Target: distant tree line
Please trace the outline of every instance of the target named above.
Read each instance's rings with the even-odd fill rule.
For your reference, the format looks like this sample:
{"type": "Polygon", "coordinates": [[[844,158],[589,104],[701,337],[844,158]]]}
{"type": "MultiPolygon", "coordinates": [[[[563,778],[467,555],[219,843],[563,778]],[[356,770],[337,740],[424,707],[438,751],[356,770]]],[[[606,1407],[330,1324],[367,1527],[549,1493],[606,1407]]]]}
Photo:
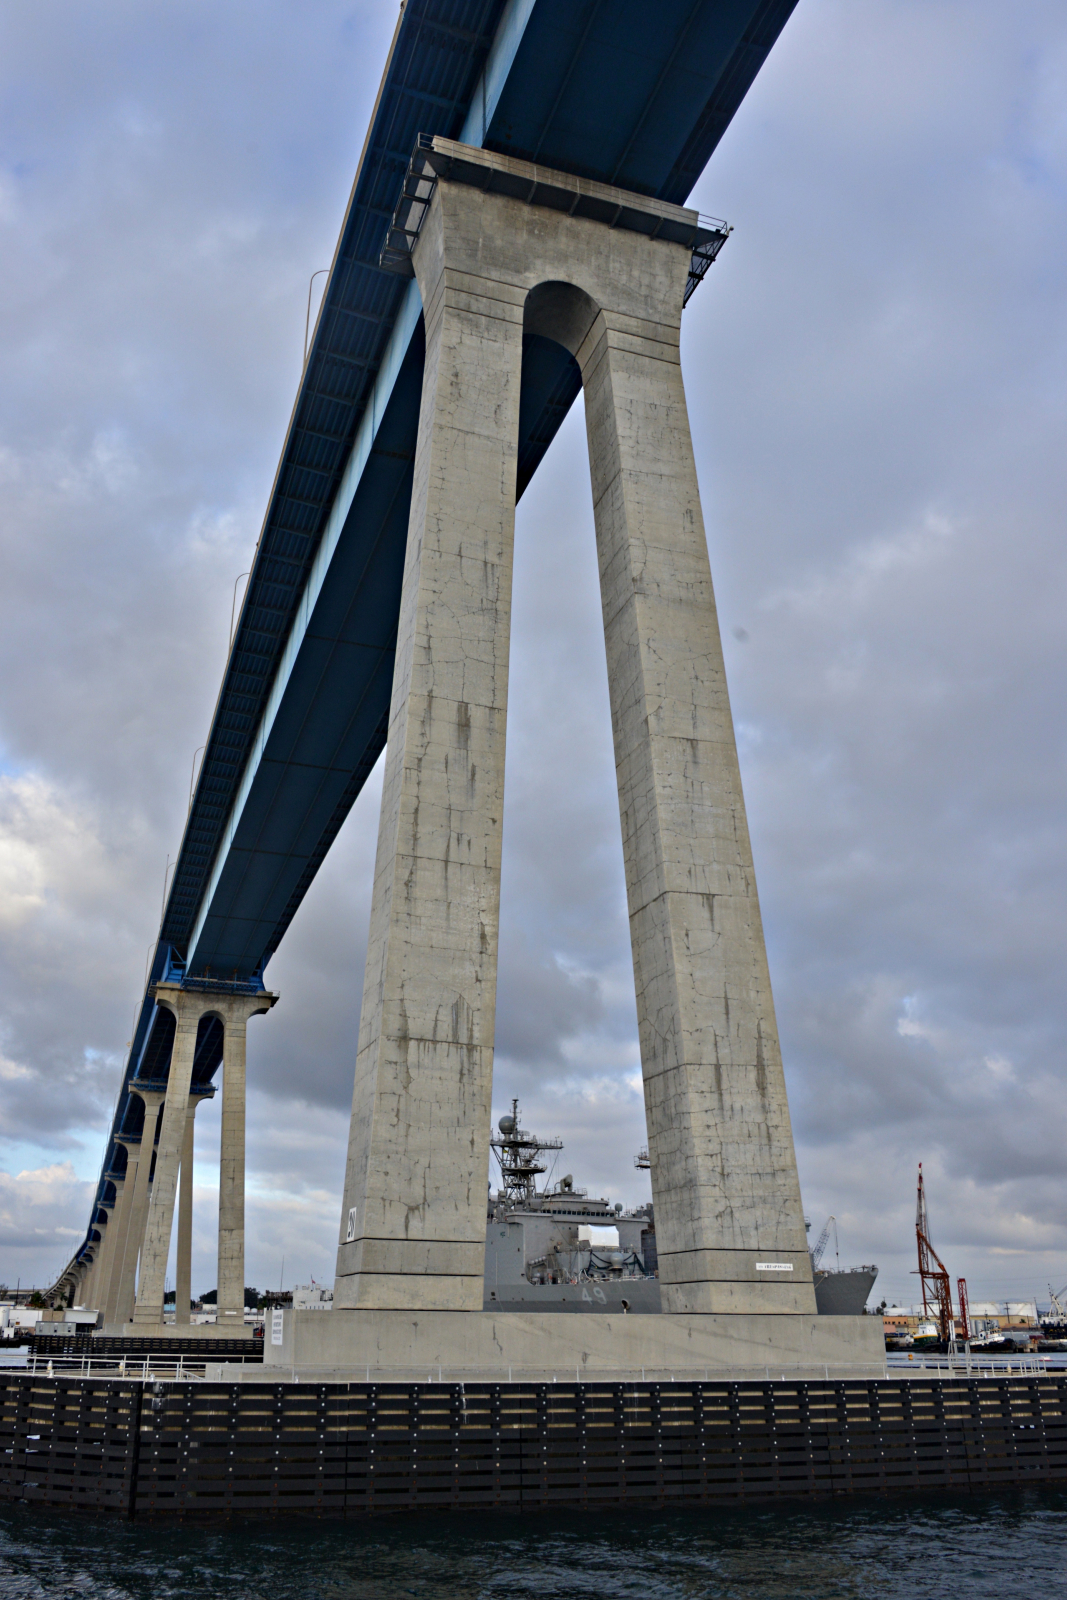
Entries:
{"type": "MultiPolygon", "coordinates": [[[[261,1305],[261,1294],[255,1286],[246,1286],[244,1292],[244,1309],[259,1309],[261,1305]]],[[[199,1297],[199,1301],[192,1301],[191,1306],[198,1303],[204,1306],[217,1306],[217,1289],[213,1289],[204,1293],[199,1297]]],[[[174,1305],[176,1301],[176,1291],[168,1290],[164,1296],[164,1305],[174,1305]]]]}

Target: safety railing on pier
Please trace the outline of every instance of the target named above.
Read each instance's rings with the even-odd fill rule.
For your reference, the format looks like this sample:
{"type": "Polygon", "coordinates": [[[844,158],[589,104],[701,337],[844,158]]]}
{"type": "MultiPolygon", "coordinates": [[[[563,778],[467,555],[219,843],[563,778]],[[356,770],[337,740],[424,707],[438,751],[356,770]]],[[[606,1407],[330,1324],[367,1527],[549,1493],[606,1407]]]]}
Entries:
{"type": "Polygon", "coordinates": [[[46,1377],[74,1377],[124,1381],[198,1381],[205,1377],[205,1360],[180,1356],[176,1359],[168,1359],[157,1356],[111,1358],[84,1356],[53,1356],[33,1355],[17,1366],[10,1364],[6,1370],[46,1377]]]}
{"type": "MultiPolygon", "coordinates": [[[[496,1369],[441,1367],[382,1368],[371,1365],[341,1371],[323,1368],[297,1370],[280,1364],[253,1364],[237,1370],[223,1358],[179,1356],[171,1359],[158,1355],[114,1357],[30,1355],[14,1369],[35,1376],[89,1378],[122,1381],[198,1382],[219,1379],[221,1366],[226,1366],[226,1378],[246,1383],[347,1382],[372,1384],[553,1383],[602,1384],[724,1382],[802,1382],[868,1380],[875,1376],[870,1365],[814,1365],[782,1370],[770,1365],[697,1371],[643,1368],[630,1371],[599,1371],[578,1368],[496,1369]]],[[[888,1378],[979,1377],[1041,1377],[1062,1373],[1067,1367],[1067,1358],[1017,1353],[1010,1356],[916,1354],[911,1356],[890,1352],[883,1375],[888,1378]]]]}
{"type": "Polygon", "coordinates": [[[956,1376],[1041,1376],[1067,1368],[1067,1355],[1045,1355],[1017,1352],[1005,1356],[962,1352],[950,1354],[889,1352],[887,1356],[887,1371],[893,1376],[928,1376],[940,1374],[956,1376]]]}

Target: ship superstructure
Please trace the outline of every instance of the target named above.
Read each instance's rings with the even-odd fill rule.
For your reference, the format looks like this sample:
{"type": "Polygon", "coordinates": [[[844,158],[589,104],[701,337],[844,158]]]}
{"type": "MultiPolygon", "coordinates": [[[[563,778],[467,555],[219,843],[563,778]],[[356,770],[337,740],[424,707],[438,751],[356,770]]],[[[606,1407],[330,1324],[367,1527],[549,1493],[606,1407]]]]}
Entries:
{"type": "MultiPolygon", "coordinates": [[[[629,1210],[576,1185],[570,1173],[538,1190],[537,1180],[552,1172],[549,1157],[557,1157],[564,1147],[560,1138],[543,1138],[522,1128],[518,1101],[513,1099],[510,1113],[501,1117],[490,1144],[499,1166],[500,1186],[489,1194],[485,1261],[484,1308],[657,1313],[661,1309],[653,1202],[629,1210]],[[602,1244],[591,1233],[612,1229],[618,1238],[602,1244]]],[[[811,1253],[817,1305],[820,1315],[857,1315],[863,1312],[879,1271],[875,1264],[843,1269],[821,1264],[832,1230],[837,1261],[836,1218],[830,1217],[811,1253]]],[[[633,1163],[638,1170],[650,1169],[647,1150],[642,1150],[633,1163]]]]}
{"type": "Polygon", "coordinates": [[[615,1310],[625,1312],[658,1312],[660,1308],[653,1208],[651,1203],[630,1211],[575,1185],[571,1173],[539,1191],[536,1180],[548,1171],[547,1153],[562,1151],[562,1140],[542,1138],[521,1128],[518,1102],[513,1100],[511,1113],[501,1118],[491,1144],[500,1168],[500,1187],[488,1204],[484,1303],[487,1309],[615,1310]],[[617,1237],[605,1244],[589,1236],[593,1230],[611,1229],[617,1237]]]}

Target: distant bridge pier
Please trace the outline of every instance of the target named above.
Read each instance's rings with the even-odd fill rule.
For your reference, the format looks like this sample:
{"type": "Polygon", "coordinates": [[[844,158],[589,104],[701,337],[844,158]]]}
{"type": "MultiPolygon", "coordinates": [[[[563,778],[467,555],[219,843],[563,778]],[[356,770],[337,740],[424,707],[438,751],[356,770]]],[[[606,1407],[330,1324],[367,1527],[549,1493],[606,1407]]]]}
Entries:
{"type": "Polygon", "coordinates": [[[99,1241],[96,1245],[92,1262],[86,1274],[82,1290],[85,1304],[95,1303],[99,1292],[99,1286],[106,1271],[113,1248],[114,1233],[112,1226],[114,1202],[102,1197],[97,1204],[94,1232],[98,1234],[99,1241]]]}
{"type": "MultiPolygon", "coordinates": [[[[161,1092],[143,1091],[133,1079],[129,1087],[146,1098],[146,1133],[150,1128],[148,1096],[162,1101],[163,1111],[148,1205],[132,1320],[135,1328],[162,1328],[166,1269],[170,1248],[179,1173],[190,1114],[192,1070],[201,1023],[208,1017],[223,1022],[226,1049],[234,1063],[234,1088],[229,1119],[224,1124],[223,1166],[225,1174],[220,1185],[220,1314],[223,1290],[232,1301],[234,1274],[241,1275],[241,1303],[243,1308],[244,1239],[243,1223],[245,1030],[249,1017],[270,1010],[278,997],[263,990],[250,993],[235,992],[206,980],[186,986],[177,982],[158,983],[155,992],[156,1004],[172,1013],[176,1022],[167,1080],[161,1092]]],[[[142,1149],[137,1181],[139,1194],[147,1189],[151,1152],[142,1149]]],[[[124,1302],[132,1288],[134,1263],[129,1248],[124,1266],[124,1302]]],[[[229,1062],[224,1057],[224,1101],[229,1062]]],[[[117,1321],[126,1321],[121,1304],[117,1321]]]]}
{"type": "MultiPolygon", "coordinates": [[[[114,1321],[124,1324],[131,1322],[134,1312],[138,1264],[142,1252],[150,1200],[153,1163],[160,1112],[165,1098],[165,1088],[158,1085],[151,1087],[131,1080],[130,1089],[144,1103],[144,1119],[140,1139],[135,1145],[132,1138],[125,1139],[128,1156],[127,1173],[131,1158],[136,1158],[129,1218],[121,1266],[115,1286],[114,1321]]],[[[109,1319],[105,1312],[105,1325],[109,1319]]]]}
{"type": "Polygon", "coordinates": [[[191,1266],[194,1168],[194,1124],[196,1111],[212,1091],[192,1086],[186,1118],[186,1126],[180,1162],[178,1212],[176,1248],[175,1301],[175,1325],[190,1325],[191,1289],[191,1266]]]}
{"type": "Polygon", "coordinates": [[[130,1165],[127,1156],[127,1167],[121,1171],[113,1167],[106,1175],[115,1192],[115,1201],[108,1227],[109,1239],[109,1250],[106,1263],[97,1281],[95,1298],[96,1306],[107,1321],[108,1307],[114,1299],[121,1271],[128,1233],[135,1167],[130,1165]]]}
{"type": "Polygon", "coordinates": [[[112,1190],[114,1198],[103,1202],[109,1209],[109,1217],[103,1243],[103,1251],[95,1277],[92,1293],[92,1303],[97,1308],[102,1309],[114,1276],[116,1259],[120,1254],[124,1240],[124,1231],[128,1218],[128,1206],[124,1203],[125,1187],[125,1173],[111,1168],[105,1175],[105,1180],[112,1190]]]}

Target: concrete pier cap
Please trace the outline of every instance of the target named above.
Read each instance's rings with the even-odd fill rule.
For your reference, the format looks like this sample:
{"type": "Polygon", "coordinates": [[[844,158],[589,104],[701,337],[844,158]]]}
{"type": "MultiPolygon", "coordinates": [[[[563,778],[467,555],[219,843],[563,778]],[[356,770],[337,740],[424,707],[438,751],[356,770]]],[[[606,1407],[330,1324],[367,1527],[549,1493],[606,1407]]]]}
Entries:
{"type": "Polygon", "coordinates": [[[426,353],[332,1313],[286,1313],[266,1360],[330,1370],[380,1365],[544,1369],[557,1360],[609,1370],[885,1365],[880,1320],[818,1317],[771,989],[680,364],[680,322],[698,251],[723,241],[691,210],[439,138],[419,141],[382,262],[417,278],[425,313],[426,353]],[[523,351],[533,337],[555,340],[576,359],[584,392],[663,1310],[660,1316],[570,1317],[482,1310],[496,982],[514,518],[523,351]]]}

